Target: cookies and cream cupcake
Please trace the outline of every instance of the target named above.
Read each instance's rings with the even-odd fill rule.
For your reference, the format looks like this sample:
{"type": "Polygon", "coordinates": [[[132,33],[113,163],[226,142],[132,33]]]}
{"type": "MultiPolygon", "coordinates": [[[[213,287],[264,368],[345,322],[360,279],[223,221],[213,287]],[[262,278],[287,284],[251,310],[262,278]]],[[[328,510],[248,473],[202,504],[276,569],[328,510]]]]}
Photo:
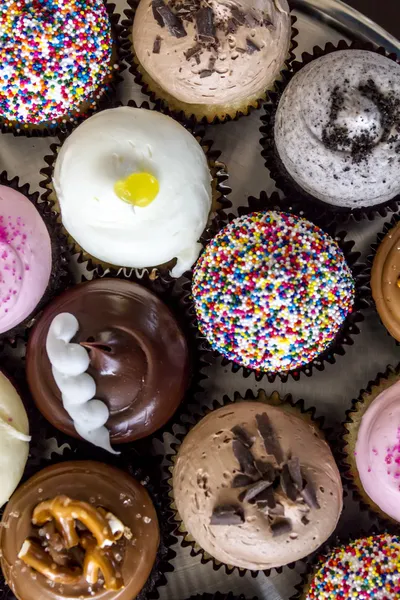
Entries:
{"type": "Polygon", "coordinates": [[[215,119],[224,120],[243,112],[247,114],[250,106],[257,106],[259,101],[265,98],[266,90],[272,88],[289,56],[291,33],[291,18],[287,0],[265,0],[254,2],[250,0],[220,1],[189,0],[184,2],[177,0],[140,0],[136,5],[133,29],[129,34],[140,72],[147,89],[164,102],[171,111],[183,111],[188,116],[194,115],[197,120],[204,118],[210,122],[215,119]]]}
{"type": "Polygon", "coordinates": [[[274,128],[274,137],[265,130],[266,136],[263,141],[266,158],[270,155],[274,143],[277,157],[277,169],[282,181],[277,183],[287,189],[298,190],[337,209],[367,209],[386,202],[396,197],[400,192],[399,167],[400,125],[400,63],[372,51],[348,49],[334,51],[312,60],[295,73],[284,90],[272,121],[266,123],[274,128]]]}
{"type": "Polygon", "coordinates": [[[189,534],[204,553],[227,565],[252,570],[262,570],[282,566],[303,558],[317,549],[334,531],[342,510],[342,488],[340,476],[331,452],[315,424],[298,410],[250,400],[241,401],[237,400],[207,414],[186,435],[178,449],[172,469],[173,500],[177,510],[176,519],[182,522],[181,531],[189,534]]]}
{"type": "Polygon", "coordinates": [[[81,124],[64,142],[58,154],[54,171],[53,181],[63,225],[80,249],[96,261],[122,267],[144,268],[170,264],[173,276],[178,277],[193,265],[201,249],[200,238],[206,227],[212,207],[211,175],[203,149],[192,135],[182,126],[171,118],[154,111],[124,106],[100,112],[81,124]]]}

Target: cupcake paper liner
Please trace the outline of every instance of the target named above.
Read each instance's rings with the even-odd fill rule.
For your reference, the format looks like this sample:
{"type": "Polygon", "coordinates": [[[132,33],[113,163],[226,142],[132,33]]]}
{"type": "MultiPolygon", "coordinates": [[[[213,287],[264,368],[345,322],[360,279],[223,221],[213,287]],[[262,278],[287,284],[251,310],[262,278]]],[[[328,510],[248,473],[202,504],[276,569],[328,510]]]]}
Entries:
{"type": "MultiPolygon", "coordinates": [[[[212,348],[208,341],[199,331],[197,332],[198,342],[204,350],[208,350],[215,357],[222,357],[222,366],[229,365],[234,373],[241,371],[244,378],[248,378],[253,372],[256,380],[261,381],[265,376],[271,384],[278,378],[284,383],[291,378],[298,382],[302,373],[310,378],[314,370],[323,371],[326,363],[336,364],[336,356],[344,356],[346,345],[354,345],[353,337],[361,332],[357,324],[364,320],[363,312],[369,305],[370,297],[367,284],[367,274],[365,265],[359,262],[360,253],[353,251],[354,242],[346,239],[346,231],[338,231],[334,225],[327,226],[320,217],[318,211],[304,211],[302,205],[291,198],[281,199],[276,191],[270,197],[262,191],[259,198],[248,197],[248,206],[238,207],[238,215],[242,216],[250,213],[271,210],[285,212],[304,217],[320,227],[334,239],[340,247],[351,270],[355,281],[356,291],[352,313],[347,316],[341,329],[327,349],[308,364],[286,372],[269,372],[255,371],[231,361],[212,348]]],[[[182,285],[186,295],[185,301],[195,324],[197,321],[191,292],[192,276],[182,285]]],[[[237,215],[229,214],[228,219],[230,223],[237,215]]]]}
{"type": "Polygon", "coordinates": [[[45,137],[68,134],[80,123],[99,110],[107,108],[114,99],[118,84],[123,81],[121,74],[126,68],[122,61],[122,56],[119,45],[118,40],[120,36],[120,15],[115,13],[116,5],[105,0],[103,0],[111,23],[113,43],[113,49],[111,61],[113,68],[108,80],[103,83],[102,87],[97,89],[94,96],[85,102],[88,106],[84,113],[74,110],[54,122],[36,125],[13,122],[0,118],[0,129],[2,133],[11,133],[15,136],[24,137],[45,137]]]}
{"type": "MultiPolygon", "coordinates": [[[[129,64],[129,71],[134,75],[135,81],[141,88],[142,93],[148,96],[158,110],[173,117],[179,121],[184,122],[188,120],[192,125],[196,123],[213,124],[228,122],[250,114],[252,110],[260,108],[267,98],[269,89],[272,91],[276,89],[276,82],[273,82],[265,92],[243,102],[237,103],[231,107],[224,105],[217,105],[209,109],[205,115],[204,105],[197,105],[181,102],[166,92],[152,79],[139,62],[135,53],[132,40],[132,31],[136,10],[141,0],[127,0],[130,9],[124,11],[126,18],[121,21],[121,29],[120,44],[125,62],[129,64]]],[[[295,58],[294,51],[298,45],[295,39],[299,31],[293,26],[298,19],[291,15],[292,29],[290,45],[288,56],[278,78],[284,80],[284,75],[295,58]]]]}
{"type": "MultiPolygon", "coordinates": [[[[166,499],[168,491],[166,484],[161,481],[161,458],[141,452],[135,444],[125,444],[121,455],[113,455],[84,441],[72,438],[59,431],[46,421],[36,407],[30,395],[26,381],[23,365],[6,358],[4,362],[7,369],[7,375],[20,394],[29,418],[31,440],[29,458],[19,486],[39,471],[50,465],[68,461],[92,460],[114,466],[128,473],[145,487],[153,502],[158,516],[160,531],[160,545],[152,571],[145,585],[136,598],[138,600],[152,600],[160,597],[157,589],[167,584],[166,574],[174,570],[172,562],[176,554],[171,548],[177,541],[173,534],[171,522],[172,512],[166,499]]],[[[0,600],[14,600],[15,597],[4,581],[2,573],[0,571],[0,600]]]]}
{"type": "MultiPolygon", "coordinates": [[[[192,596],[187,600],[246,600],[245,596],[241,595],[237,596],[230,592],[227,594],[223,594],[218,592],[214,594],[199,594],[192,596]]],[[[259,600],[255,597],[253,597],[252,600],[259,600]]]]}
{"type": "Polygon", "coordinates": [[[40,312],[50,299],[66,288],[71,283],[71,276],[68,268],[69,254],[67,240],[62,231],[55,214],[51,209],[51,205],[45,201],[41,203],[38,192],[31,192],[29,184],[20,185],[18,176],[9,180],[8,173],[4,171],[0,173],[0,184],[11,188],[19,192],[27,198],[36,208],[46,226],[50,236],[52,251],[52,268],[49,282],[45,292],[39,303],[29,316],[9,331],[0,334],[0,347],[5,343],[11,345],[15,345],[17,339],[20,338],[26,339],[29,330],[33,325],[40,312]]]}
{"type": "MultiPolygon", "coordinates": [[[[213,148],[213,142],[205,138],[206,132],[204,127],[196,125],[192,127],[187,122],[185,127],[197,140],[205,153],[212,177],[212,207],[208,223],[199,241],[204,245],[226,224],[227,220],[226,210],[233,205],[226,197],[232,191],[226,183],[228,176],[225,164],[219,161],[220,151],[213,148]]],[[[53,172],[58,152],[65,138],[60,138],[59,143],[50,145],[52,154],[43,158],[48,166],[40,171],[44,178],[40,185],[45,191],[42,195],[43,199],[51,203],[53,210],[57,212],[59,222],[61,222],[60,209],[54,189],[52,181],[53,172]]],[[[99,269],[100,274],[108,269],[114,270],[122,267],[108,264],[95,258],[85,251],[63,228],[69,242],[69,246],[72,252],[79,254],[79,262],[89,261],[89,270],[99,269]]],[[[151,277],[156,278],[162,273],[165,278],[169,277],[174,280],[169,274],[169,269],[173,261],[169,263],[141,269],[134,269],[139,279],[144,272],[150,273],[151,277]]],[[[131,99],[126,105],[135,108],[151,109],[148,103],[144,102],[139,106],[131,99]]],[[[123,105],[119,101],[111,105],[100,109],[113,108],[123,105]]]]}
{"type": "Polygon", "coordinates": [[[257,401],[268,405],[277,406],[290,413],[300,417],[310,424],[316,425],[322,437],[326,440],[329,431],[323,429],[324,418],[315,416],[316,408],[305,408],[304,400],[299,400],[295,402],[289,393],[282,398],[276,390],[269,395],[263,390],[258,390],[256,396],[252,390],[247,390],[243,398],[237,391],[232,399],[225,395],[221,402],[214,400],[211,409],[207,406],[191,406],[188,411],[176,424],[180,426],[181,431],[173,435],[179,442],[171,444],[172,454],[167,454],[163,469],[165,478],[168,482],[170,506],[172,512],[171,523],[174,527],[174,534],[179,540],[183,548],[190,548],[190,553],[192,557],[200,556],[202,564],[212,563],[213,569],[217,572],[222,566],[227,574],[235,572],[242,576],[249,574],[254,578],[262,571],[268,577],[272,572],[283,573],[284,566],[293,569],[297,563],[305,561],[304,559],[279,567],[258,571],[228,565],[217,560],[200,547],[192,536],[188,533],[175,505],[172,481],[172,475],[179,448],[189,431],[212,411],[236,402],[257,401]]]}
{"type": "Polygon", "coordinates": [[[381,393],[390,387],[400,379],[400,364],[394,368],[389,365],[386,369],[384,373],[379,373],[374,380],[369,382],[366,388],[361,390],[358,398],[353,400],[351,407],[346,413],[346,419],[342,427],[342,432],[340,448],[340,456],[339,463],[341,471],[347,485],[352,492],[354,498],[360,505],[363,510],[368,510],[372,519],[378,517],[379,521],[386,527],[390,526],[399,528],[399,523],[388,515],[381,509],[373,501],[364,490],[358,471],[355,456],[355,450],[360,423],[363,416],[371,404],[377,397],[381,393]]]}
{"type": "Polygon", "coordinates": [[[394,53],[388,54],[384,48],[377,48],[370,43],[355,41],[348,43],[342,39],[336,46],[330,42],[326,44],[324,48],[314,46],[312,54],[306,52],[302,54],[302,62],[296,61],[292,63],[292,68],[290,73],[285,72],[283,80],[276,83],[277,91],[269,93],[269,103],[264,105],[265,114],[261,117],[263,124],[260,130],[262,137],[260,141],[262,148],[261,154],[265,160],[265,165],[278,188],[283,191],[288,198],[293,197],[302,203],[306,215],[308,210],[319,212],[321,218],[329,225],[333,222],[346,223],[353,220],[358,222],[365,218],[372,220],[380,216],[386,217],[390,213],[398,210],[400,199],[400,193],[387,202],[370,207],[352,209],[331,205],[316,198],[308,193],[294,181],[287,171],[281,160],[275,147],[274,134],[275,116],[281,96],[291,79],[305,66],[317,58],[327,55],[338,50],[359,49],[373,51],[399,63],[398,57],[394,53]]]}

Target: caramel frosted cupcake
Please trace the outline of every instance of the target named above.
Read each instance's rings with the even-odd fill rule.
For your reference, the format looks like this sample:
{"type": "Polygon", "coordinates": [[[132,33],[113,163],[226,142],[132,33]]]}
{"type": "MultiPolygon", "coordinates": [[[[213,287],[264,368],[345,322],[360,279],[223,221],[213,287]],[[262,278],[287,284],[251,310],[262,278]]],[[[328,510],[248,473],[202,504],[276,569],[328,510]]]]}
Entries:
{"type": "Polygon", "coordinates": [[[141,0],[137,7],[132,32],[133,47],[138,63],[137,67],[148,89],[172,111],[182,111],[188,116],[194,115],[197,120],[204,118],[211,122],[215,118],[222,120],[235,116],[240,112],[247,113],[250,106],[257,106],[259,99],[265,99],[266,90],[272,88],[289,56],[291,33],[291,19],[287,0],[264,0],[258,3],[249,0],[226,3],[218,1],[191,0],[184,2],[177,0],[141,0]]]}

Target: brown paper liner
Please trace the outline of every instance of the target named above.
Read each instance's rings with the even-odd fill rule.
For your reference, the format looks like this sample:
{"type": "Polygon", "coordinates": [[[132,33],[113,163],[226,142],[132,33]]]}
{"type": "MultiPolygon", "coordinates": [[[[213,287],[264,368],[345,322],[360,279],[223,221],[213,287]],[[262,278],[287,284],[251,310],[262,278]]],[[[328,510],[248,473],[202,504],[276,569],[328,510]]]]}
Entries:
{"type": "Polygon", "coordinates": [[[351,490],[356,501],[360,503],[362,509],[370,512],[372,518],[378,517],[382,523],[386,526],[394,525],[399,527],[399,523],[382,511],[378,505],[374,503],[364,490],[358,471],[355,455],[355,450],[358,433],[362,418],[372,403],[378,396],[382,392],[390,387],[400,379],[400,364],[396,367],[388,366],[384,373],[379,373],[375,379],[369,382],[365,390],[361,390],[358,398],[352,401],[352,407],[346,413],[346,419],[343,426],[341,449],[342,458],[340,462],[341,471],[346,482],[351,490]]]}
{"type": "MultiPolygon", "coordinates": [[[[317,210],[308,210],[305,216],[302,204],[291,198],[281,198],[276,191],[269,196],[263,191],[258,198],[250,196],[248,200],[248,205],[239,207],[238,212],[239,216],[261,211],[272,210],[290,213],[299,216],[303,216],[329,234],[339,245],[350,268],[355,282],[356,293],[352,312],[346,318],[336,337],[324,351],[309,363],[285,372],[254,371],[228,359],[212,348],[207,339],[198,330],[197,335],[203,348],[213,353],[214,357],[222,357],[222,366],[229,365],[234,373],[241,371],[244,378],[248,378],[252,372],[258,382],[266,377],[271,384],[278,378],[284,383],[291,379],[298,381],[302,374],[310,378],[315,370],[323,371],[326,363],[331,364],[336,364],[336,357],[345,355],[345,346],[354,344],[353,337],[361,332],[357,325],[364,320],[363,311],[370,305],[370,296],[367,283],[368,277],[366,266],[359,262],[360,252],[354,252],[354,241],[348,240],[346,231],[341,231],[332,223],[328,226],[324,224],[317,210]]],[[[186,296],[186,302],[191,308],[192,320],[197,324],[197,319],[191,294],[192,278],[192,273],[183,286],[186,296]]],[[[229,214],[228,219],[230,223],[237,215],[229,214]]]]}
{"type": "Polygon", "coordinates": [[[70,285],[71,281],[71,276],[68,268],[69,256],[67,241],[61,230],[54,213],[51,209],[51,205],[47,202],[39,202],[39,192],[31,192],[29,184],[20,185],[18,176],[9,180],[8,173],[4,171],[0,173],[0,184],[11,188],[19,192],[27,198],[35,207],[47,228],[50,236],[52,252],[52,269],[48,285],[40,301],[32,313],[19,324],[8,331],[0,334],[0,349],[5,343],[15,347],[18,339],[26,340],[29,331],[36,321],[37,318],[43,308],[49,300],[70,285]]]}
{"type": "MultiPolygon", "coordinates": [[[[196,138],[205,153],[212,178],[212,206],[207,225],[200,239],[201,244],[205,245],[227,222],[227,215],[225,210],[231,207],[232,203],[226,197],[231,191],[230,187],[225,183],[228,178],[226,166],[219,159],[221,152],[213,148],[213,142],[205,138],[206,132],[203,126],[186,124],[185,128],[196,138]]],[[[47,167],[41,170],[43,178],[39,185],[46,191],[41,195],[44,200],[51,203],[53,209],[58,215],[58,221],[62,226],[60,209],[52,181],[53,172],[58,153],[64,138],[60,138],[60,143],[50,145],[52,154],[44,157],[47,167]]],[[[92,256],[87,252],[70,236],[66,230],[62,227],[64,233],[67,236],[71,252],[79,255],[79,262],[89,262],[89,270],[97,270],[101,273],[109,269],[113,270],[122,268],[131,269],[122,265],[111,265],[92,256]]],[[[154,279],[161,275],[171,277],[169,271],[175,263],[175,259],[163,265],[156,265],[141,269],[134,269],[139,279],[143,273],[148,273],[154,279]]],[[[126,106],[151,110],[149,105],[146,101],[139,106],[131,99],[126,106]]],[[[123,105],[119,102],[101,109],[113,108],[123,105]]]]}
{"type": "Polygon", "coordinates": [[[318,211],[321,219],[328,225],[333,222],[346,223],[353,221],[359,222],[364,218],[372,220],[380,216],[386,217],[388,213],[398,211],[400,199],[400,194],[386,202],[371,207],[357,208],[353,209],[331,205],[320,200],[308,193],[290,176],[282,162],[275,147],[274,134],[275,116],[281,96],[291,79],[306,65],[318,58],[339,50],[360,49],[376,52],[400,64],[398,57],[394,54],[389,54],[383,47],[377,48],[370,43],[358,41],[348,42],[341,40],[335,45],[329,42],[322,48],[314,46],[312,54],[306,52],[302,54],[302,60],[293,62],[290,73],[285,72],[282,81],[277,82],[277,91],[269,93],[269,103],[264,105],[265,114],[260,117],[263,123],[260,129],[262,135],[260,142],[263,149],[261,153],[265,161],[265,165],[277,187],[284,192],[287,197],[301,203],[306,215],[309,207],[314,211],[318,211]]]}
{"type": "Polygon", "coordinates": [[[101,109],[107,108],[110,103],[114,100],[118,84],[123,81],[121,74],[126,68],[122,61],[123,59],[118,42],[121,28],[120,22],[120,15],[115,13],[116,5],[105,0],[103,0],[111,23],[113,43],[113,48],[111,60],[112,69],[103,84],[97,89],[92,97],[81,104],[77,109],[73,109],[70,113],[64,115],[55,121],[38,124],[33,124],[21,123],[0,118],[0,129],[2,133],[11,133],[15,136],[23,137],[45,137],[68,134],[80,123],[101,109]]]}
{"type": "MultiPolygon", "coordinates": [[[[178,442],[171,445],[173,453],[167,455],[164,467],[164,477],[168,480],[170,507],[173,513],[172,522],[174,526],[174,534],[180,541],[183,548],[190,548],[190,553],[192,557],[200,556],[202,564],[212,563],[213,569],[217,572],[222,566],[227,574],[235,572],[242,576],[249,574],[255,578],[260,571],[256,571],[230,565],[220,562],[200,547],[193,537],[188,533],[175,505],[172,481],[172,475],[179,448],[184,438],[194,426],[212,411],[235,402],[257,401],[272,406],[278,407],[287,412],[302,418],[305,422],[314,427],[318,427],[320,436],[323,440],[329,434],[329,430],[323,431],[324,418],[315,416],[316,408],[306,409],[303,400],[294,401],[289,393],[282,398],[276,390],[269,395],[263,390],[258,390],[257,395],[248,389],[243,398],[237,391],[232,399],[225,395],[221,402],[213,401],[211,409],[207,406],[193,406],[177,423],[183,431],[175,434],[178,442]]],[[[282,573],[285,566],[292,570],[297,563],[305,562],[305,558],[298,561],[279,567],[264,570],[263,573],[268,576],[273,572],[282,573]]]]}
{"type": "MultiPolygon", "coordinates": [[[[136,83],[141,86],[141,91],[150,98],[158,110],[173,117],[179,121],[190,120],[191,123],[217,124],[239,119],[240,117],[249,115],[255,109],[259,109],[267,99],[269,91],[274,91],[276,86],[274,81],[265,91],[253,95],[245,100],[231,104],[215,105],[189,104],[178,100],[161,88],[149,75],[139,61],[134,51],[132,36],[132,31],[136,10],[141,0],[127,0],[130,9],[124,11],[126,18],[121,23],[121,31],[120,44],[125,60],[130,66],[129,70],[134,76],[136,83]]],[[[284,80],[284,72],[288,70],[295,57],[294,51],[298,44],[295,39],[299,31],[293,26],[298,19],[291,15],[292,25],[291,39],[288,55],[277,80],[284,80]]]]}

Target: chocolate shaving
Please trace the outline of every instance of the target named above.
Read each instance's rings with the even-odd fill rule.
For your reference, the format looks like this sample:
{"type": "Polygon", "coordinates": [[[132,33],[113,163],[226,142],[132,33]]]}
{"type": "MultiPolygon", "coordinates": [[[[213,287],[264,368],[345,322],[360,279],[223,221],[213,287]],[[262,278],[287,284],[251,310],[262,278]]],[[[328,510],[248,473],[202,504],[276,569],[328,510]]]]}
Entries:
{"type": "Polygon", "coordinates": [[[164,24],[167,28],[170,34],[177,38],[181,38],[186,36],[187,34],[181,19],[171,11],[169,7],[163,4],[162,6],[157,7],[157,11],[162,19],[164,24]]]}
{"type": "Polygon", "coordinates": [[[310,521],[306,516],[303,516],[301,519],[302,524],[306,526],[307,525],[311,522],[310,521]]]}
{"type": "Polygon", "coordinates": [[[196,64],[199,65],[201,61],[200,60],[199,54],[196,54],[195,57],[196,64]]]}
{"type": "Polygon", "coordinates": [[[255,480],[247,475],[241,474],[237,474],[234,478],[232,482],[231,487],[234,488],[245,487],[253,484],[255,480]]]}
{"type": "Polygon", "coordinates": [[[271,485],[268,481],[264,481],[262,480],[260,481],[255,483],[250,487],[247,490],[243,499],[243,501],[245,501],[249,502],[253,499],[257,499],[258,495],[271,485]]]}
{"type": "Polygon", "coordinates": [[[245,447],[250,448],[253,446],[254,442],[254,438],[252,438],[248,432],[242,427],[238,425],[231,429],[231,432],[234,434],[235,438],[239,440],[245,447]]]}
{"type": "Polygon", "coordinates": [[[286,463],[283,467],[280,478],[281,486],[283,491],[288,498],[293,501],[296,501],[298,495],[298,491],[292,480],[291,476],[289,472],[289,468],[286,463]]]}
{"type": "Polygon", "coordinates": [[[202,48],[203,47],[199,44],[196,44],[196,45],[187,50],[184,54],[186,59],[188,60],[193,56],[201,52],[202,48]]]}
{"type": "Polygon", "coordinates": [[[165,6],[165,4],[163,0],[152,0],[152,9],[153,15],[160,27],[164,27],[164,22],[161,16],[158,11],[158,9],[165,6]]]}
{"type": "Polygon", "coordinates": [[[211,76],[211,75],[213,72],[213,71],[209,69],[205,69],[205,70],[200,71],[200,78],[205,78],[211,76]]]}
{"type": "Polygon", "coordinates": [[[246,38],[247,53],[249,54],[253,54],[256,52],[260,51],[260,47],[257,46],[250,38],[246,38]]]}
{"type": "Polygon", "coordinates": [[[232,445],[234,454],[239,463],[241,472],[251,477],[257,476],[257,471],[254,465],[254,459],[252,454],[250,450],[239,440],[235,439],[232,445]]]}
{"type": "Polygon", "coordinates": [[[259,460],[255,460],[254,464],[257,470],[261,476],[265,481],[269,481],[271,484],[274,482],[276,475],[275,469],[271,463],[265,461],[259,460]]]}
{"type": "Polygon", "coordinates": [[[214,41],[215,37],[214,14],[212,8],[208,7],[203,7],[198,10],[195,16],[197,32],[200,40],[205,42],[214,41]]]}
{"type": "Polygon", "coordinates": [[[238,29],[238,24],[233,19],[229,19],[227,22],[227,32],[231,34],[235,34],[238,29]]]}
{"type": "Polygon", "coordinates": [[[290,521],[286,519],[280,519],[275,521],[271,524],[271,528],[273,535],[273,537],[277,537],[283,535],[292,531],[292,526],[290,521]]]}
{"type": "Polygon", "coordinates": [[[273,509],[276,507],[276,503],[272,487],[268,486],[256,496],[255,500],[258,508],[265,508],[267,505],[269,509],[273,509]]]}
{"type": "Polygon", "coordinates": [[[315,491],[311,483],[307,482],[303,490],[301,491],[301,495],[306,504],[311,508],[315,508],[319,510],[320,506],[317,499],[315,491]]]}
{"type": "Polygon", "coordinates": [[[275,432],[268,417],[266,413],[261,414],[256,416],[257,427],[260,434],[263,439],[265,449],[267,453],[274,456],[279,464],[283,462],[283,453],[279,441],[276,436],[275,432]]]}
{"type": "Polygon", "coordinates": [[[243,510],[240,506],[231,504],[233,505],[221,505],[214,508],[211,518],[210,523],[212,525],[235,525],[240,524],[244,522],[244,515],[243,510]]]}
{"type": "Polygon", "coordinates": [[[236,47],[236,51],[242,54],[245,54],[246,52],[246,50],[240,47],[236,47]]]}
{"type": "Polygon", "coordinates": [[[303,481],[301,473],[300,464],[298,457],[292,457],[287,463],[289,472],[291,477],[292,481],[298,490],[301,491],[303,487],[303,481]]]}
{"type": "Polygon", "coordinates": [[[161,46],[161,42],[162,40],[160,36],[156,36],[156,37],[153,44],[153,53],[158,54],[160,53],[161,46]]]}
{"type": "Polygon", "coordinates": [[[239,25],[243,25],[245,23],[246,17],[244,13],[240,11],[237,7],[232,7],[231,9],[231,13],[232,17],[239,25]]]}

